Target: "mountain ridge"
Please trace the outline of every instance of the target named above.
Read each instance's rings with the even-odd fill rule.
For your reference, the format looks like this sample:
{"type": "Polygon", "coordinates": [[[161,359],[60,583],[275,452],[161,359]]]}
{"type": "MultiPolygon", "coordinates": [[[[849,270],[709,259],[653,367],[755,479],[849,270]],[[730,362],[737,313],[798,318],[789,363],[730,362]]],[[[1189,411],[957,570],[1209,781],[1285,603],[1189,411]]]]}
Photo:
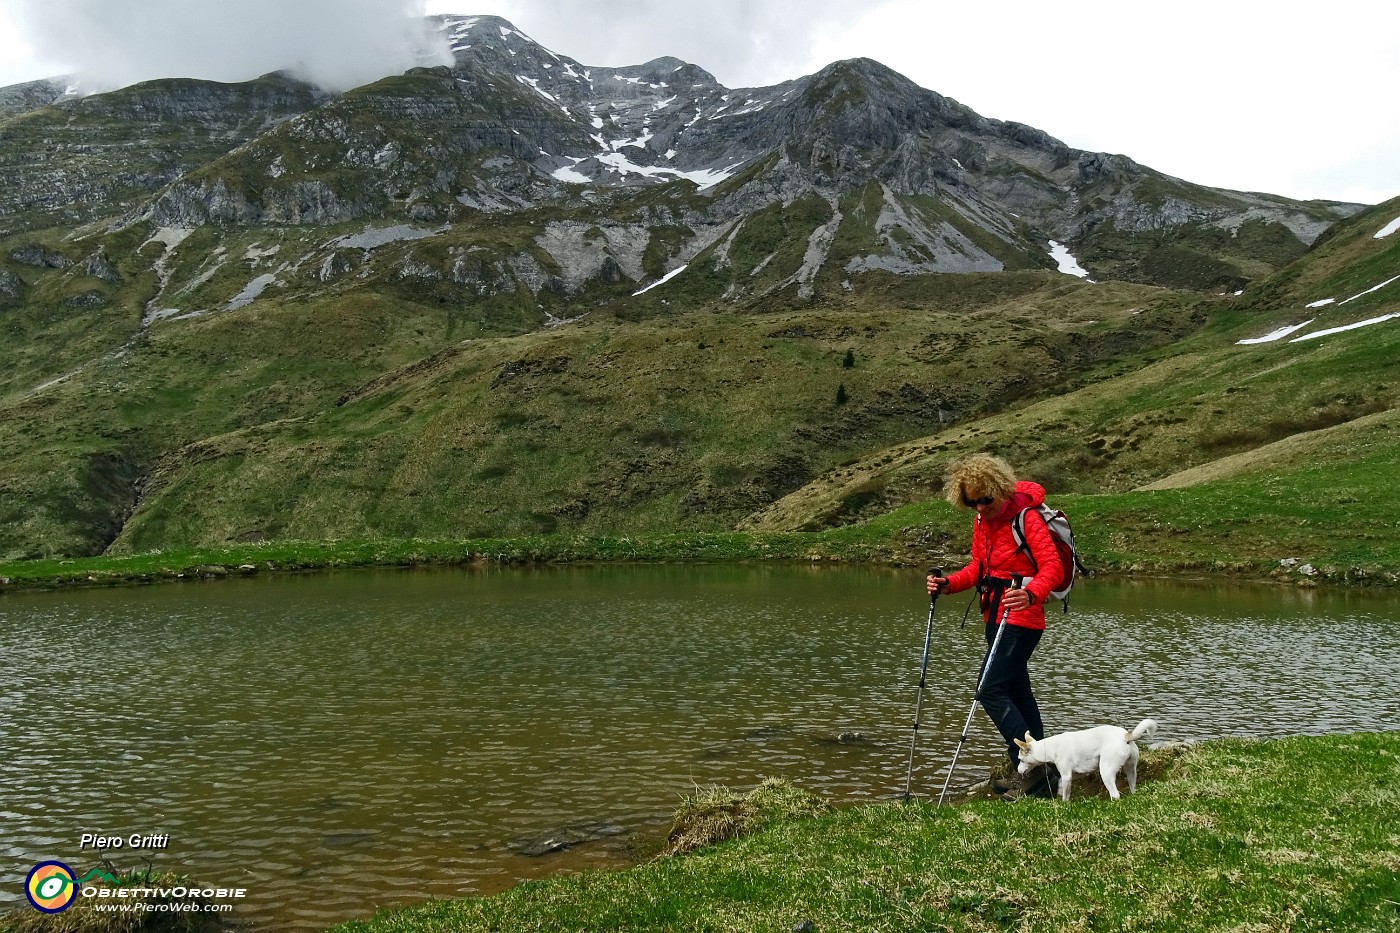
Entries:
{"type": "MultiPolygon", "coordinates": [[[[608,200],[619,188],[693,183],[710,202],[707,221],[723,225],[777,199],[785,206],[814,191],[830,203],[877,180],[893,197],[929,196],[1016,251],[1047,254],[1046,239],[1075,246],[1112,240],[1106,251],[1143,253],[1133,239],[1197,225],[1234,228],[1253,219],[1285,227],[1301,248],[1356,205],[1304,203],[1271,196],[1204,188],[1148,170],[1128,157],[1074,150],[1043,131],[1020,123],[985,118],[952,99],[923,88],[872,59],[850,59],[769,88],[726,89],[701,67],[669,57],[623,68],[592,68],[541,46],[500,17],[429,17],[453,49],[454,67],[417,69],[326,99],[304,89],[257,132],[235,138],[235,146],[200,165],[171,160],[126,183],[155,195],[127,209],[121,224],[143,219],[170,226],[234,223],[329,224],[381,217],[454,222],[489,204],[517,209],[568,203],[580,196],[608,200]],[[727,198],[715,198],[719,184],[772,157],[778,160],[727,198]],[[413,130],[440,127],[440,144],[412,149],[413,130]],[[298,165],[296,155],[309,145],[325,150],[298,165]],[[482,153],[498,153],[508,161],[483,168],[482,153]],[[377,125],[356,127],[356,115],[377,125]]],[[[214,135],[229,129],[181,104],[182,91],[168,79],[111,93],[137,98],[145,111],[167,109],[214,135]]],[[[1002,260],[992,251],[960,249],[970,260],[895,262],[909,271],[977,271],[1002,260]]],[[[896,206],[888,225],[926,243],[941,239],[947,228],[896,206]]],[[[84,197],[94,205],[85,217],[68,211],[64,222],[91,220],[112,207],[101,188],[84,197]]],[[[1129,274],[1105,257],[1105,273],[1150,282],[1155,276],[1137,267],[1129,274]]],[[[0,159],[18,130],[13,116],[0,125],[0,159]]],[[[886,238],[873,244],[877,252],[902,252],[886,238]]],[[[1080,262],[1096,273],[1094,247],[1080,262]]],[[[74,165],[85,176],[90,159],[74,165]]]]}

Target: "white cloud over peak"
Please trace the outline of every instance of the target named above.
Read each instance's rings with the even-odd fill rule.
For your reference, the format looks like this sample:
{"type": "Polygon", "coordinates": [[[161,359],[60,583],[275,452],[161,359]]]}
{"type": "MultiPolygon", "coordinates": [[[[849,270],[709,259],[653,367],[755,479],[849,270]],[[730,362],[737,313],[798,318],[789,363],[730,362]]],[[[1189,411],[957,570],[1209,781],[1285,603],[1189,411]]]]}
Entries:
{"type": "Polygon", "coordinates": [[[426,52],[431,60],[450,63],[450,54],[440,38],[429,36],[423,24],[423,0],[186,0],[142,0],[138,3],[109,0],[17,0],[27,43],[37,58],[80,73],[89,88],[112,88],[159,77],[195,77],[223,81],[241,81],[284,68],[331,90],[344,90],[415,66],[426,52]]]}

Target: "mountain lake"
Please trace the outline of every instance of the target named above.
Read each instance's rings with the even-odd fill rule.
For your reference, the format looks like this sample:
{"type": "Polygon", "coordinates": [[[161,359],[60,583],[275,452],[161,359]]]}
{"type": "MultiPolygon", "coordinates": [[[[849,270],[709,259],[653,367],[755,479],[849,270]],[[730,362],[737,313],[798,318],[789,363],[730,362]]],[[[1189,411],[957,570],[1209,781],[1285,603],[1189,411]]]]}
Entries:
{"type": "MultiPolygon", "coordinates": [[[[665,565],[332,572],[155,586],[9,594],[0,599],[0,911],[25,905],[25,877],[39,861],[59,859],[81,874],[101,865],[173,871],[204,887],[244,889],[233,917],[256,930],[315,930],[389,906],[498,892],[526,879],[636,863],[659,850],[681,798],[717,784],[746,792],[766,777],[781,777],[841,805],[899,799],[905,787],[928,606],[920,570],[792,565],[665,565]]],[[[1055,605],[1031,668],[1049,732],[1157,718],[1159,742],[1400,729],[1400,697],[1393,684],[1400,647],[1400,593],[1212,582],[1090,578],[1076,587],[1067,616],[1055,605]]],[[[971,594],[943,597],[936,606],[912,785],[917,798],[937,797],[969,706],[983,649],[977,613],[963,626],[971,594]]],[[[979,709],[952,782],[956,789],[975,784],[1002,753],[998,736],[979,709]]]]}

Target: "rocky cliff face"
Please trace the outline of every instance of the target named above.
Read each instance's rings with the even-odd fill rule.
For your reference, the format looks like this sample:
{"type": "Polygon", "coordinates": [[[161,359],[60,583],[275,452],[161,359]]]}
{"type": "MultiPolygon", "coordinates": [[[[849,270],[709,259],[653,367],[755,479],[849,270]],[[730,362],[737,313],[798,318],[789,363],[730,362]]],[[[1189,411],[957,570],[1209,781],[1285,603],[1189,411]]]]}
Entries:
{"type": "Polygon", "coordinates": [[[233,86],[214,82],[175,79],[146,82],[119,91],[79,98],[61,95],[48,105],[29,110],[0,123],[0,231],[7,232],[58,225],[73,226],[133,209],[163,186],[324,101],[327,96],[308,85],[275,75],[233,86]]]}

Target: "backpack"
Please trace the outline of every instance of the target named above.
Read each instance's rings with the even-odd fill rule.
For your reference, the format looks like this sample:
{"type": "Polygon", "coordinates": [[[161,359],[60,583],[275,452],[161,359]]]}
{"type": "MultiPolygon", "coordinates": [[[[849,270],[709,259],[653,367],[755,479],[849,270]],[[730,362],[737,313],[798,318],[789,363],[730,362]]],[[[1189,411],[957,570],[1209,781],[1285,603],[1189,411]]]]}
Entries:
{"type": "Polygon", "coordinates": [[[1012,531],[1018,550],[1024,551],[1035,566],[1035,560],[1026,541],[1024,526],[1026,512],[1034,510],[1039,514],[1046,524],[1060,559],[1063,573],[1061,579],[1052,587],[1051,596],[1064,601],[1064,611],[1068,613],[1068,595],[1075,582],[1077,573],[1093,575],[1081,562],[1074,541],[1071,525],[1065,513],[1043,503],[1021,510],[1012,520],[1012,531]]]}

